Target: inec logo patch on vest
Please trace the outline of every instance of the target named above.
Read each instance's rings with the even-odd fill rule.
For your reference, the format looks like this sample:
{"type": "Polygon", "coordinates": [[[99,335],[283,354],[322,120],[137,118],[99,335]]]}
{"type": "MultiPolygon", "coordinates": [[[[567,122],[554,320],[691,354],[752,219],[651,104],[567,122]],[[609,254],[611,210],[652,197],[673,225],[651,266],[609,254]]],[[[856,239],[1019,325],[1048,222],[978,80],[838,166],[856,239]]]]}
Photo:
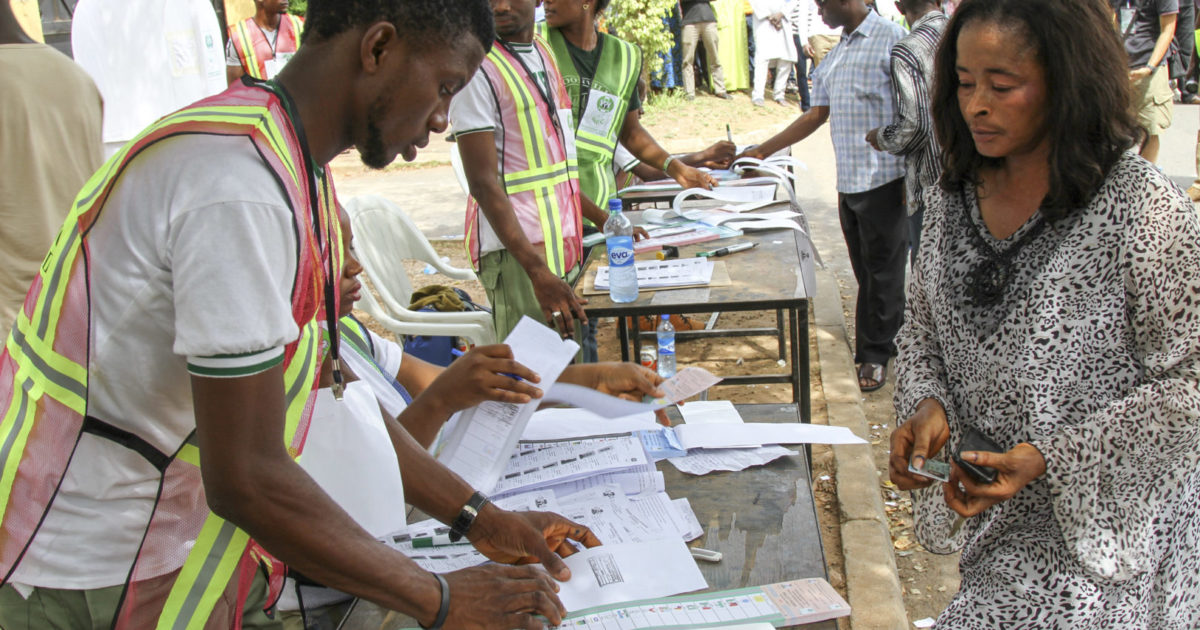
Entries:
{"type": "Polygon", "coordinates": [[[616,104],[616,96],[600,89],[593,83],[588,100],[587,107],[583,114],[580,124],[580,130],[604,137],[608,136],[613,123],[613,119],[617,109],[616,104]]]}

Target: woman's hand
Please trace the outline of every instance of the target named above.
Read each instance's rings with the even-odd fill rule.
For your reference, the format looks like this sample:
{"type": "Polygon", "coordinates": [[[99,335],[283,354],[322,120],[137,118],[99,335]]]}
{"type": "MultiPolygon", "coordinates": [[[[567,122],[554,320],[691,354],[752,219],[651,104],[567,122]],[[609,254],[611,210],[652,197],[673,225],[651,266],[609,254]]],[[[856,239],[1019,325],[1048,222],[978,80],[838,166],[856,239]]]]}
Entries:
{"type": "Polygon", "coordinates": [[[909,490],[931,486],[934,480],[930,478],[910,473],[908,467],[910,460],[917,468],[922,468],[926,459],[932,454],[939,452],[949,438],[949,428],[945,410],[938,400],[930,398],[921,401],[912,417],[893,431],[891,438],[891,454],[889,460],[890,479],[901,489],[909,490]]]}
{"type": "Polygon", "coordinates": [[[701,188],[706,190],[710,190],[717,185],[717,181],[709,174],[686,164],[678,160],[673,160],[669,166],[669,170],[674,172],[669,174],[684,188],[701,188]]]}
{"type": "Polygon", "coordinates": [[[1029,483],[1046,472],[1045,459],[1037,448],[1027,443],[1022,443],[1005,453],[995,453],[983,451],[970,451],[962,453],[961,457],[970,463],[997,469],[997,479],[989,484],[979,484],[957,464],[953,464],[949,482],[943,485],[945,499],[948,506],[963,517],[974,516],[994,505],[1010,499],[1029,483]]]}
{"type": "Polygon", "coordinates": [[[542,397],[542,391],[532,384],[540,382],[540,376],[515,360],[510,348],[502,343],[485,346],[477,346],[451,363],[441,375],[422,393],[421,398],[432,397],[443,409],[447,416],[455,412],[473,407],[487,400],[520,404],[542,397]]]}
{"type": "MultiPolygon", "coordinates": [[[[637,402],[642,401],[645,396],[660,398],[665,395],[658,387],[665,379],[656,372],[638,364],[626,362],[604,362],[592,364],[581,364],[568,366],[559,380],[591,388],[606,394],[637,402]]],[[[656,410],[656,422],[665,426],[672,426],[664,410],[656,410]]]]}

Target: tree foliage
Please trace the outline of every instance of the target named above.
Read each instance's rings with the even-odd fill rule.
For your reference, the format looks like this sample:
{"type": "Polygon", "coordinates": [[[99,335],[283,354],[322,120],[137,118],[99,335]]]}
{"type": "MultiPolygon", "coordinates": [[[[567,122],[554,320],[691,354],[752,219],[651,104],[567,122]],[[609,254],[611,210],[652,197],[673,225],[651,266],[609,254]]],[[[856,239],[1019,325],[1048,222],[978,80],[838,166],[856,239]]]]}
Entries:
{"type": "Polygon", "coordinates": [[[288,12],[291,14],[303,17],[306,13],[307,9],[307,0],[289,0],[289,7],[288,12]]]}
{"type": "Polygon", "coordinates": [[[614,0],[607,10],[607,26],[612,33],[640,47],[643,54],[643,78],[663,69],[663,58],[660,53],[669,55],[674,43],[673,35],[664,20],[677,5],[677,0],[614,0]]]}

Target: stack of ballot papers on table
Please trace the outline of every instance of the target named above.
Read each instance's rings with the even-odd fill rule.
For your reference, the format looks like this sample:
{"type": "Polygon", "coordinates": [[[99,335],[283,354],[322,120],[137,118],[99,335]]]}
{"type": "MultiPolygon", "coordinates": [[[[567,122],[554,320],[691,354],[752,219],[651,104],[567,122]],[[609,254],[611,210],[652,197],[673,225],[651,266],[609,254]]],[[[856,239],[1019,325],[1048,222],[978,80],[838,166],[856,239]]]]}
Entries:
{"type": "MultiPolygon", "coordinates": [[[[504,509],[552,511],[591,528],[604,545],[567,557],[574,577],[561,585],[560,597],[569,610],[616,603],[640,597],[669,595],[708,588],[685,543],[702,535],[704,531],[687,500],[666,495],[663,476],[648,457],[640,439],[628,433],[600,437],[562,436],[554,442],[518,442],[536,414],[532,408],[515,404],[484,411],[485,404],[463,413],[451,431],[439,459],[504,509]]],[[[640,416],[634,427],[655,427],[653,412],[704,391],[720,379],[699,368],[686,368],[659,387],[666,396],[648,403],[626,401],[577,386],[554,382],[575,351],[575,344],[561,341],[555,333],[526,317],[506,340],[517,360],[538,372],[546,396],[534,405],[554,399],[584,406],[602,420],[632,415],[640,416]]],[[[383,542],[409,556],[424,569],[441,573],[486,563],[488,559],[464,541],[450,543],[448,526],[429,519],[383,538],[383,542]]],[[[566,410],[548,410],[537,413],[563,414],[566,410]]]]}

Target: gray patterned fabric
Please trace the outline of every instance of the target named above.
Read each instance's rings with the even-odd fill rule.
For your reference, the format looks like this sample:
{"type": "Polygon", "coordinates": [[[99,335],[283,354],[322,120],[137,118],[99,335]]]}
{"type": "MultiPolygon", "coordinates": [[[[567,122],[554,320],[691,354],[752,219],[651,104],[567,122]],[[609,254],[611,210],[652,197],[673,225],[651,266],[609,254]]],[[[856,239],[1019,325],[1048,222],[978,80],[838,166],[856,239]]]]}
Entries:
{"type": "Polygon", "coordinates": [[[944,13],[934,9],[916,22],[909,34],[896,43],[891,52],[891,70],[895,116],[894,122],[879,132],[877,141],[881,149],[905,157],[905,176],[907,211],[910,216],[919,210],[922,192],[926,186],[934,185],[940,175],[940,150],[933,129],[930,92],[933,77],[934,55],[948,20],[944,13]]]}
{"type": "Polygon", "coordinates": [[[972,190],[961,195],[930,186],[926,193],[926,236],[909,286],[907,319],[900,333],[895,406],[903,422],[923,398],[937,398],[947,410],[952,435],[941,457],[959,442],[964,424],[971,424],[1005,449],[1029,441],[1045,456],[1048,471],[1013,497],[968,520],[952,541],[947,538],[956,515],[945,505],[940,485],[913,493],[917,535],[926,548],[943,554],[961,548],[962,588],[938,620],[937,627],[964,630],[991,628],[1200,628],[1200,351],[1200,217],[1184,193],[1151,164],[1129,152],[1116,164],[1090,205],[1034,235],[1014,259],[1012,279],[1000,303],[988,309],[965,303],[962,278],[982,260],[981,242],[1002,252],[1044,220],[1040,212],[1008,239],[997,240],[986,231],[972,190]],[[979,231],[984,241],[969,237],[970,229],[979,231]]]}

